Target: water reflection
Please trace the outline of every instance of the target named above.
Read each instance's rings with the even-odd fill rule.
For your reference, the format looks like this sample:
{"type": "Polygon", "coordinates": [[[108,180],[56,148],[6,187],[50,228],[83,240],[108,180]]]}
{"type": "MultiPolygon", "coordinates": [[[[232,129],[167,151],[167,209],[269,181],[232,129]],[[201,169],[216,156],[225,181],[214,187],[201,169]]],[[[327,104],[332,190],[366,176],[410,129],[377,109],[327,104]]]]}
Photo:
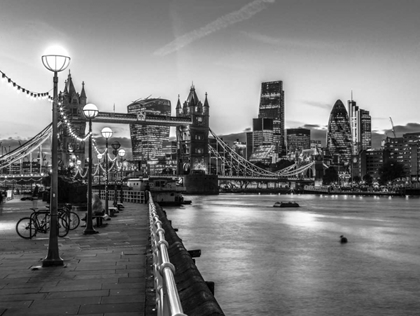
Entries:
{"type": "Polygon", "coordinates": [[[359,197],[296,195],[292,196],[244,195],[222,195],[218,196],[192,197],[193,202],[191,206],[168,211],[168,215],[179,229],[179,234],[188,249],[202,249],[202,257],[197,260],[197,264],[205,279],[216,282],[216,298],[227,315],[416,315],[420,309],[417,295],[420,290],[420,250],[418,243],[420,232],[418,228],[420,200],[415,198],[359,197]],[[297,202],[302,206],[295,210],[285,210],[271,207],[279,200],[297,202]],[[346,245],[339,244],[339,237],[344,233],[350,240],[346,245]]]}

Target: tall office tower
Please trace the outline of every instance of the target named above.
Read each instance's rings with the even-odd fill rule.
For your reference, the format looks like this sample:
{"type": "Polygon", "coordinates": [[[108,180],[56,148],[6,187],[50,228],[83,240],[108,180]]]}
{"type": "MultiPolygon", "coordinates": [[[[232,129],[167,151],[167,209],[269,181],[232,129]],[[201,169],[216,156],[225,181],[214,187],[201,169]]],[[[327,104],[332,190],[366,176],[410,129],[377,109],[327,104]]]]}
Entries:
{"type": "Polygon", "coordinates": [[[347,166],[350,162],[352,150],[352,139],[350,123],[348,114],[344,105],[341,100],[337,100],[330,114],[328,125],[328,129],[326,139],[327,148],[332,156],[335,164],[347,166]]]}
{"type": "Polygon", "coordinates": [[[310,149],[311,144],[310,135],[310,131],[309,129],[301,128],[296,128],[294,129],[287,129],[287,148],[289,152],[295,152],[296,150],[309,149],[310,149]]]}
{"type": "Polygon", "coordinates": [[[361,145],[361,149],[363,150],[370,149],[371,147],[372,142],[371,123],[371,117],[368,111],[361,109],[360,110],[360,125],[361,145]]]}
{"type": "MultiPolygon", "coordinates": [[[[72,79],[70,72],[65,83],[65,87],[64,91],[60,93],[59,98],[62,103],[63,113],[65,113],[67,120],[71,122],[72,130],[78,137],[83,138],[86,134],[86,120],[83,111],[83,107],[86,105],[87,99],[84,86],[84,82],[82,82],[82,89],[80,94],[76,92],[72,79]]],[[[66,124],[61,124],[58,128],[58,160],[59,168],[62,169],[68,168],[73,163],[75,164],[78,159],[84,166],[85,161],[85,142],[79,142],[72,136],[70,134],[66,124]]]]}
{"type": "Polygon", "coordinates": [[[348,112],[351,129],[352,141],[352,154],[357,155],[361,150],[365,150],[371,148],[371,118],[368,111],[362,109],[357,106],[355,101],[349,99],[348,104],[348,112]]]}
{"type": "MultiPolygon", "coordinates": [[[[170,126],[147,125],[135,124],[130,124],[130,132],[132,147],[133,160],[143,162],[142,164],[148,162],[149,165],[157,162],[158,158],[165,155],[162,145],[162,141],[169,141],[170,126]]],[[[161,99],[145,99],[136,101],[127,106],[127,110],[129,114],[135,114],[137,115],[142,112],[157,115],[171,115],[171,103],[169,100],[161,99]]]]}
{"type": "Polygon", "coordinates": [[[278,155],[285,151],[285,130],[284,107],[284,98],[283,81],[274,81],[272,82],[263,82],[261,85],[261,94],[260,101],[258,118],[269,118],[273,120],[273,143],[275,146],[275,151],[278,155]]]}

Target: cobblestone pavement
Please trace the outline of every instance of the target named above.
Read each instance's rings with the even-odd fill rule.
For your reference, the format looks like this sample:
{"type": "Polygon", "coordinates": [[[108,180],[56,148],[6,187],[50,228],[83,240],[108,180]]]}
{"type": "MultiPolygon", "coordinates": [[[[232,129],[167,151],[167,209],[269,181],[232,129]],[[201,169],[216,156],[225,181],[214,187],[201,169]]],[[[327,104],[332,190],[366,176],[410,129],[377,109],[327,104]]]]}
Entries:
{"type": "MultiPolygon", "coordinates": [[[[18,236],[15,229],[18,219],[31,214],[32,202],[15,199],[0,206],[0,316],[23,315],[99,315],[106,316],[117,315],[121,316],[144,315],[145,286],[146,282],[145,272],[146,250],[148,243],[149,230],[147,204],[124,203],[125,209],[110,220],[107,226],[95,229],[100,233],[91,235],[83,235],[84,228],[80,226],[63,238],[58,238],[60,256],[64,261],[64,266],[54,267],[42,267],[42,261],[48,254],[49,234],[39,234],[31,240],[26,240],[18,236]]],[[[46,204],[40,201],[37,207],[41,208],[46,204]]],[[[78,215],[83,216],[84,211],[78,215]]]]}

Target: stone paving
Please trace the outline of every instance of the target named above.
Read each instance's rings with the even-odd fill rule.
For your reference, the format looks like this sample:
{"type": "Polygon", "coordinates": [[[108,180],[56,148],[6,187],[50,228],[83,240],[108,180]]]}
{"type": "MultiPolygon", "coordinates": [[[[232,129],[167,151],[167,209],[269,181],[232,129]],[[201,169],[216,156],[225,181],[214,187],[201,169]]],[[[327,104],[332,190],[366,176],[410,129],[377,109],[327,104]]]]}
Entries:
{"type": "MultiPolygon", "coordinates": [[[[146,253],[149,242],[148,209],[146,204],[124,203],[125,209],[110,220],[107,226],[95,229],[100,233],[91,235],[83,235],[84,228],[80,226],[63,238],[59,238],[59,255],[64,261],[64,266],[54,267],[42,267],[42,261],[48,253],[48,234],[39,234],[31,240],[25,240],[18,236],[15,230],[16,221],[31,213],[32,202],[15,199],[0,206],[0,316],[23,315],[73,315],[108,316],[117,315],[121,316],[144,315],[144,310],[146,277],[145,272],[146,253]]],[[[38,201],[38,207],[42,208],[45,203],[38,201]]]]}

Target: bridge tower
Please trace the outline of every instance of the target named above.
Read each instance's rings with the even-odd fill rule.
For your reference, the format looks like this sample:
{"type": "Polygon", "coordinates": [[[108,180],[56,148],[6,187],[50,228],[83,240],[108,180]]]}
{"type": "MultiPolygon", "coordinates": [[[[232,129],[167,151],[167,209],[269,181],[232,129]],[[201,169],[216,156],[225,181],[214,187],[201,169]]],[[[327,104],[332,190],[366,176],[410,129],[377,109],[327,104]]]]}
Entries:
{"type": "Polygon", "coordinates": [[[191,117],[193,123],[189,126],[183,126],[177,127],[178,153],[178,162],[177,169],[179,175],[198,174],[208,174],[209,153],[208,148],[209,120],[209,105],[206,92],[204,106],[198,98],[194,85],[192,85],[188,96],[182,107],[179,98],[179,96],[176,108],[176,117],[191,117]]]}
{"type": "MultiPolygon", "coordinates": [[[[72,131],[78,136],[83,138],[85,136],[86,122],[83,112],[83,107],[87,104],[87,99],[84,86],[84,82],[82,82],[82,90],[80,94],[76,92],[70,72],[66,81],[64,91],[60,93],[59,97],[63,111],[72,125],[72,131]]],[[[58,157],[59,167],[62,170],[69,168],[70,159],[74,154],[76,160],[80,160],[83,166],[85,162],[85,142],[80,142],[74,139],[69,133],[66,124],[62,124],[59,128],[58,157]]]]}

